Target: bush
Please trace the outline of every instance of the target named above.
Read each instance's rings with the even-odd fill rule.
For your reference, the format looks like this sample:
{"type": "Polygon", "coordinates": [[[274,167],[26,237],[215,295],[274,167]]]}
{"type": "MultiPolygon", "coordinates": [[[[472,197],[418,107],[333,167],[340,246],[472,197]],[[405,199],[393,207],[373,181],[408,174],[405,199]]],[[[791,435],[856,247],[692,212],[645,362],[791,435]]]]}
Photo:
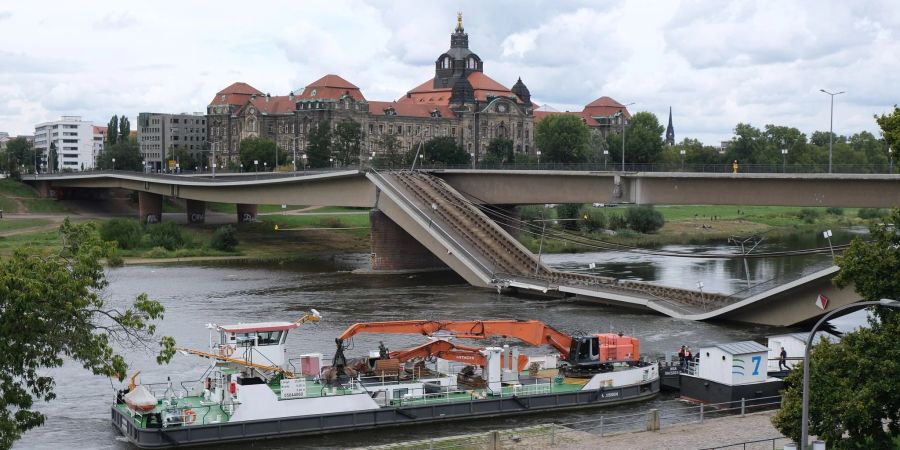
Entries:
{"type": "Polygon", "coordinates": [[[582,231],[591,232],[605,228],[607,224],[607,220],[605,214],[600,210],[593,208],[582,208],[579,212],[580,221],[578,222],[582,231]]]}
{"type": "Polygon", "coordinates": [[[168,256],[168,253],[166,249],[162,247],[154,247],[149,251],[145,253],[145,257],[152,258],[164,258],[168,256]]]}
{"type": "Polygon", "coordinates": [[[101,238],[105,241],[115,241],[120,249],[131,249],[139,247],[143,233],[143,227],[137,220],[121,218],[116,218],[103,223],[100,229],[101,238]]]}
{"type": "Polygon", "coordinates": [[[617,214],[609,215],[608,222],[608,227],[613,230],[619,230],[626,229],[628,225],[627,220],[621,215],[617,214]]]}
{"type": "Polygon", "coordinates": [[[559,223],[563,229],[573,230],[577,230],[579,227],[578,219],[580,218],[579,211],[583,205],[580,204],[560,204],[556,206],[557,213],[557,217],[560,221],[559,223]]]}
{"type": "Polygon", "coordinates": [[[627,209],[625,213],[625,220],[627,221],[628,227],[635,231],[643,233],[651,233],[660,229],[666,223],[661,213],[655,209],[652,205],[641,205],[639,206],[632,206],[627,209]]]}
{"type": "Polygon", "coordinates": [[[889,214],[887,209],[871,208],[860,208],[858,212],[858,217],[862,219],[876,219],[885,217],[889,214]]]}
{"type": "Polygon", "coordinates": [[[217,228],[213,234],[210,241],[210,247],[222,251],[233,251],[238,244],[238,240],[236,236],[236,229],[230,225],[227,225],[222,227],[217,228]]]}
{"type": "Polygon", "coordinates": [[[162,222],[164,223],[153,225],[148,227],[148,240],[150,245],[154,247],[162,247],[168,250],[174,250],[183,247],[185,242],[179,225],[173,222],[162,222]]]}
{"type": "Polygon", "coordinates": [[[843,216],[844,212],[843,208],[834,207],[830,207],[826,209],[826,213],[832,215],[839,216],[843,216]]]}
{"type": "Polygon", "coordinates": [[[809,224],[813,223],[821,217],[822,215],[821,211],[815,209],[809,208],[804,208],[797,213],[797,217],[809,224]]]}

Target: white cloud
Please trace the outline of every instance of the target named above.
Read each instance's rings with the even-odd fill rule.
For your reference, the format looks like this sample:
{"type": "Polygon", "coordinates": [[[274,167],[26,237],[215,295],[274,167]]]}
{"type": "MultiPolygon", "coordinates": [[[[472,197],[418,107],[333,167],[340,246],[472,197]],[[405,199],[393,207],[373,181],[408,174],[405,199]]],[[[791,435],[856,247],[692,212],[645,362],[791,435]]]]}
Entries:
{"type": "Polygon", "coordinates": [[[452,4],[406,0],[340,0],[310,2],[278,1],[249,7],[245,2],[222,0],[213,9],[206,3],[164,1],[124,4],[110,0],[96,1],[88,9],[76,2],[33,1],[4,4],[0,30],[0,131],[31,134],[34,124],[72,113],[102,123],[115,113],[134,117],[140,111],[201,112],[215,92],[235,81],[245,81],[265,92],[284,94],[332,72],[360,86],[369,100],[393,100],[432,76],[434,59],[448,48],[457,10],[462,10],[471,48],[485,61],[486,74],[510,87],[520,75],[537,102],[573,111],[603,94],[635,105],[631,109],[655,112],[663,122],[669,106],[673,106],[677,138],[696,137],[710,144],[728,138],[735,123],[790,125],[807,132],[828,127],[828,97],[817,91],[822,88],[848,91],[835,100],[835,132],[877,131],[871,114],[886,112],[898,99],[896,86],[900,85],[900,10],[887,1],[797,3],[793,2],[693,1],[622,2],[599,5],[589,2],[459,0],[452,4]]]}

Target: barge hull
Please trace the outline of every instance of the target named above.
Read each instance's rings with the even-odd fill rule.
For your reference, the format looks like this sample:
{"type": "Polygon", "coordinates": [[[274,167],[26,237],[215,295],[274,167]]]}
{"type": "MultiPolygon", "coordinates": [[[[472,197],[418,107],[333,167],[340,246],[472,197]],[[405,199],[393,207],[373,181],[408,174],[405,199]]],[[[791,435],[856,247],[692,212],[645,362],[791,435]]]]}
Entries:
{"type": "Polygon", "coordinates": [[[263,420],[201,425],[160,429],[146,429],[137,427],[128,415],[113,405],[111,409],[111,423],[131,442],[139,448],[165,448],[306,435],[320,435],[334,432],[456,420],[525,414],[544,411],[607,406],[646,400],[658,395],[660,388],[660,380],[656,379],[645,383],[615,388],[521,396],[504,397],[410,406],[387,407],[376,410],[263,420]]]}

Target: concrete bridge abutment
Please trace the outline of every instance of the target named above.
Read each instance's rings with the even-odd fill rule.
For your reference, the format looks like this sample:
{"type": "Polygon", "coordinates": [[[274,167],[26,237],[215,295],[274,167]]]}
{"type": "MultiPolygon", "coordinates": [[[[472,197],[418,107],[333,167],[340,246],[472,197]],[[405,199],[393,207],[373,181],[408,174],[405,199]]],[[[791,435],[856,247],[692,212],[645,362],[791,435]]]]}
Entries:
{"type": "Polygon", "coordinates": [[[371,236],[370,234],[371,250],[370,262],[372,271],[407,271],[437,269],[442,269],[447,267],[442,261],[381,211],[373,208],[370,212],[371,236]]]}
{"type": "Polygon", "coordinates": [[[138,194],[140,219],[142,223],[152,224],[161,222],[162,216],[162,195],[148,192],[139,191],[138,194]]]}
{"type": "Polygon", "coordinates": [[[257,216],[258,209],[258,205],[254,204],[236,204],[237,217],[238,223],[251,223],[255,221],[257,216]]]}
{"type": "Polygon", "coordinates": [[[205,223],[206,201],[186,199],[186,211],[188,223],[195,224],[200,224],[205,223]]]}

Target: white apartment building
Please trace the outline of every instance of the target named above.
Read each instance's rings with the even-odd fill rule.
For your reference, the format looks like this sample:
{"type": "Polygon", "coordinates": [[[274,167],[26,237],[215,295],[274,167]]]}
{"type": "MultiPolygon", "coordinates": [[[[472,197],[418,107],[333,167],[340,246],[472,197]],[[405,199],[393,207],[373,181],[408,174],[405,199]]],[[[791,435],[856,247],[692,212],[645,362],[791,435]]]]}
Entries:
{"type": "Polygon", "coordinates": [[[41,172],[57,172],[65,170],[79,171],[93,168],[95,164],[94,153],[94,127],[91,122],[83,121],[80,116],[62,116],[60,120],[56,121],[41,123],[35,126],[34,148],[42,157],[36,162],[41,172]],[[49,162],[51,144],[55,144],[57,158],[49,162]]]}
{"type": "Polygon", "coordinates": [[[138,133],[137,139],[143,159],[149,171],[156,171],[174,167],[175,161],[167,162],[171,157],[173,148],[182,148],[199,160],[206,161],[209,155],[207,144],[207,126],[205,113],[181,114],[150,113],[143,112],[138,115],[137,127],[138,133]]]}
{"type": "Polygon", "coordinates": [[[103,151],[106,139],[106,136],[108,127],[102,126],[93,126],[93,159],[95,166],[98,159],[103,151]]]}

